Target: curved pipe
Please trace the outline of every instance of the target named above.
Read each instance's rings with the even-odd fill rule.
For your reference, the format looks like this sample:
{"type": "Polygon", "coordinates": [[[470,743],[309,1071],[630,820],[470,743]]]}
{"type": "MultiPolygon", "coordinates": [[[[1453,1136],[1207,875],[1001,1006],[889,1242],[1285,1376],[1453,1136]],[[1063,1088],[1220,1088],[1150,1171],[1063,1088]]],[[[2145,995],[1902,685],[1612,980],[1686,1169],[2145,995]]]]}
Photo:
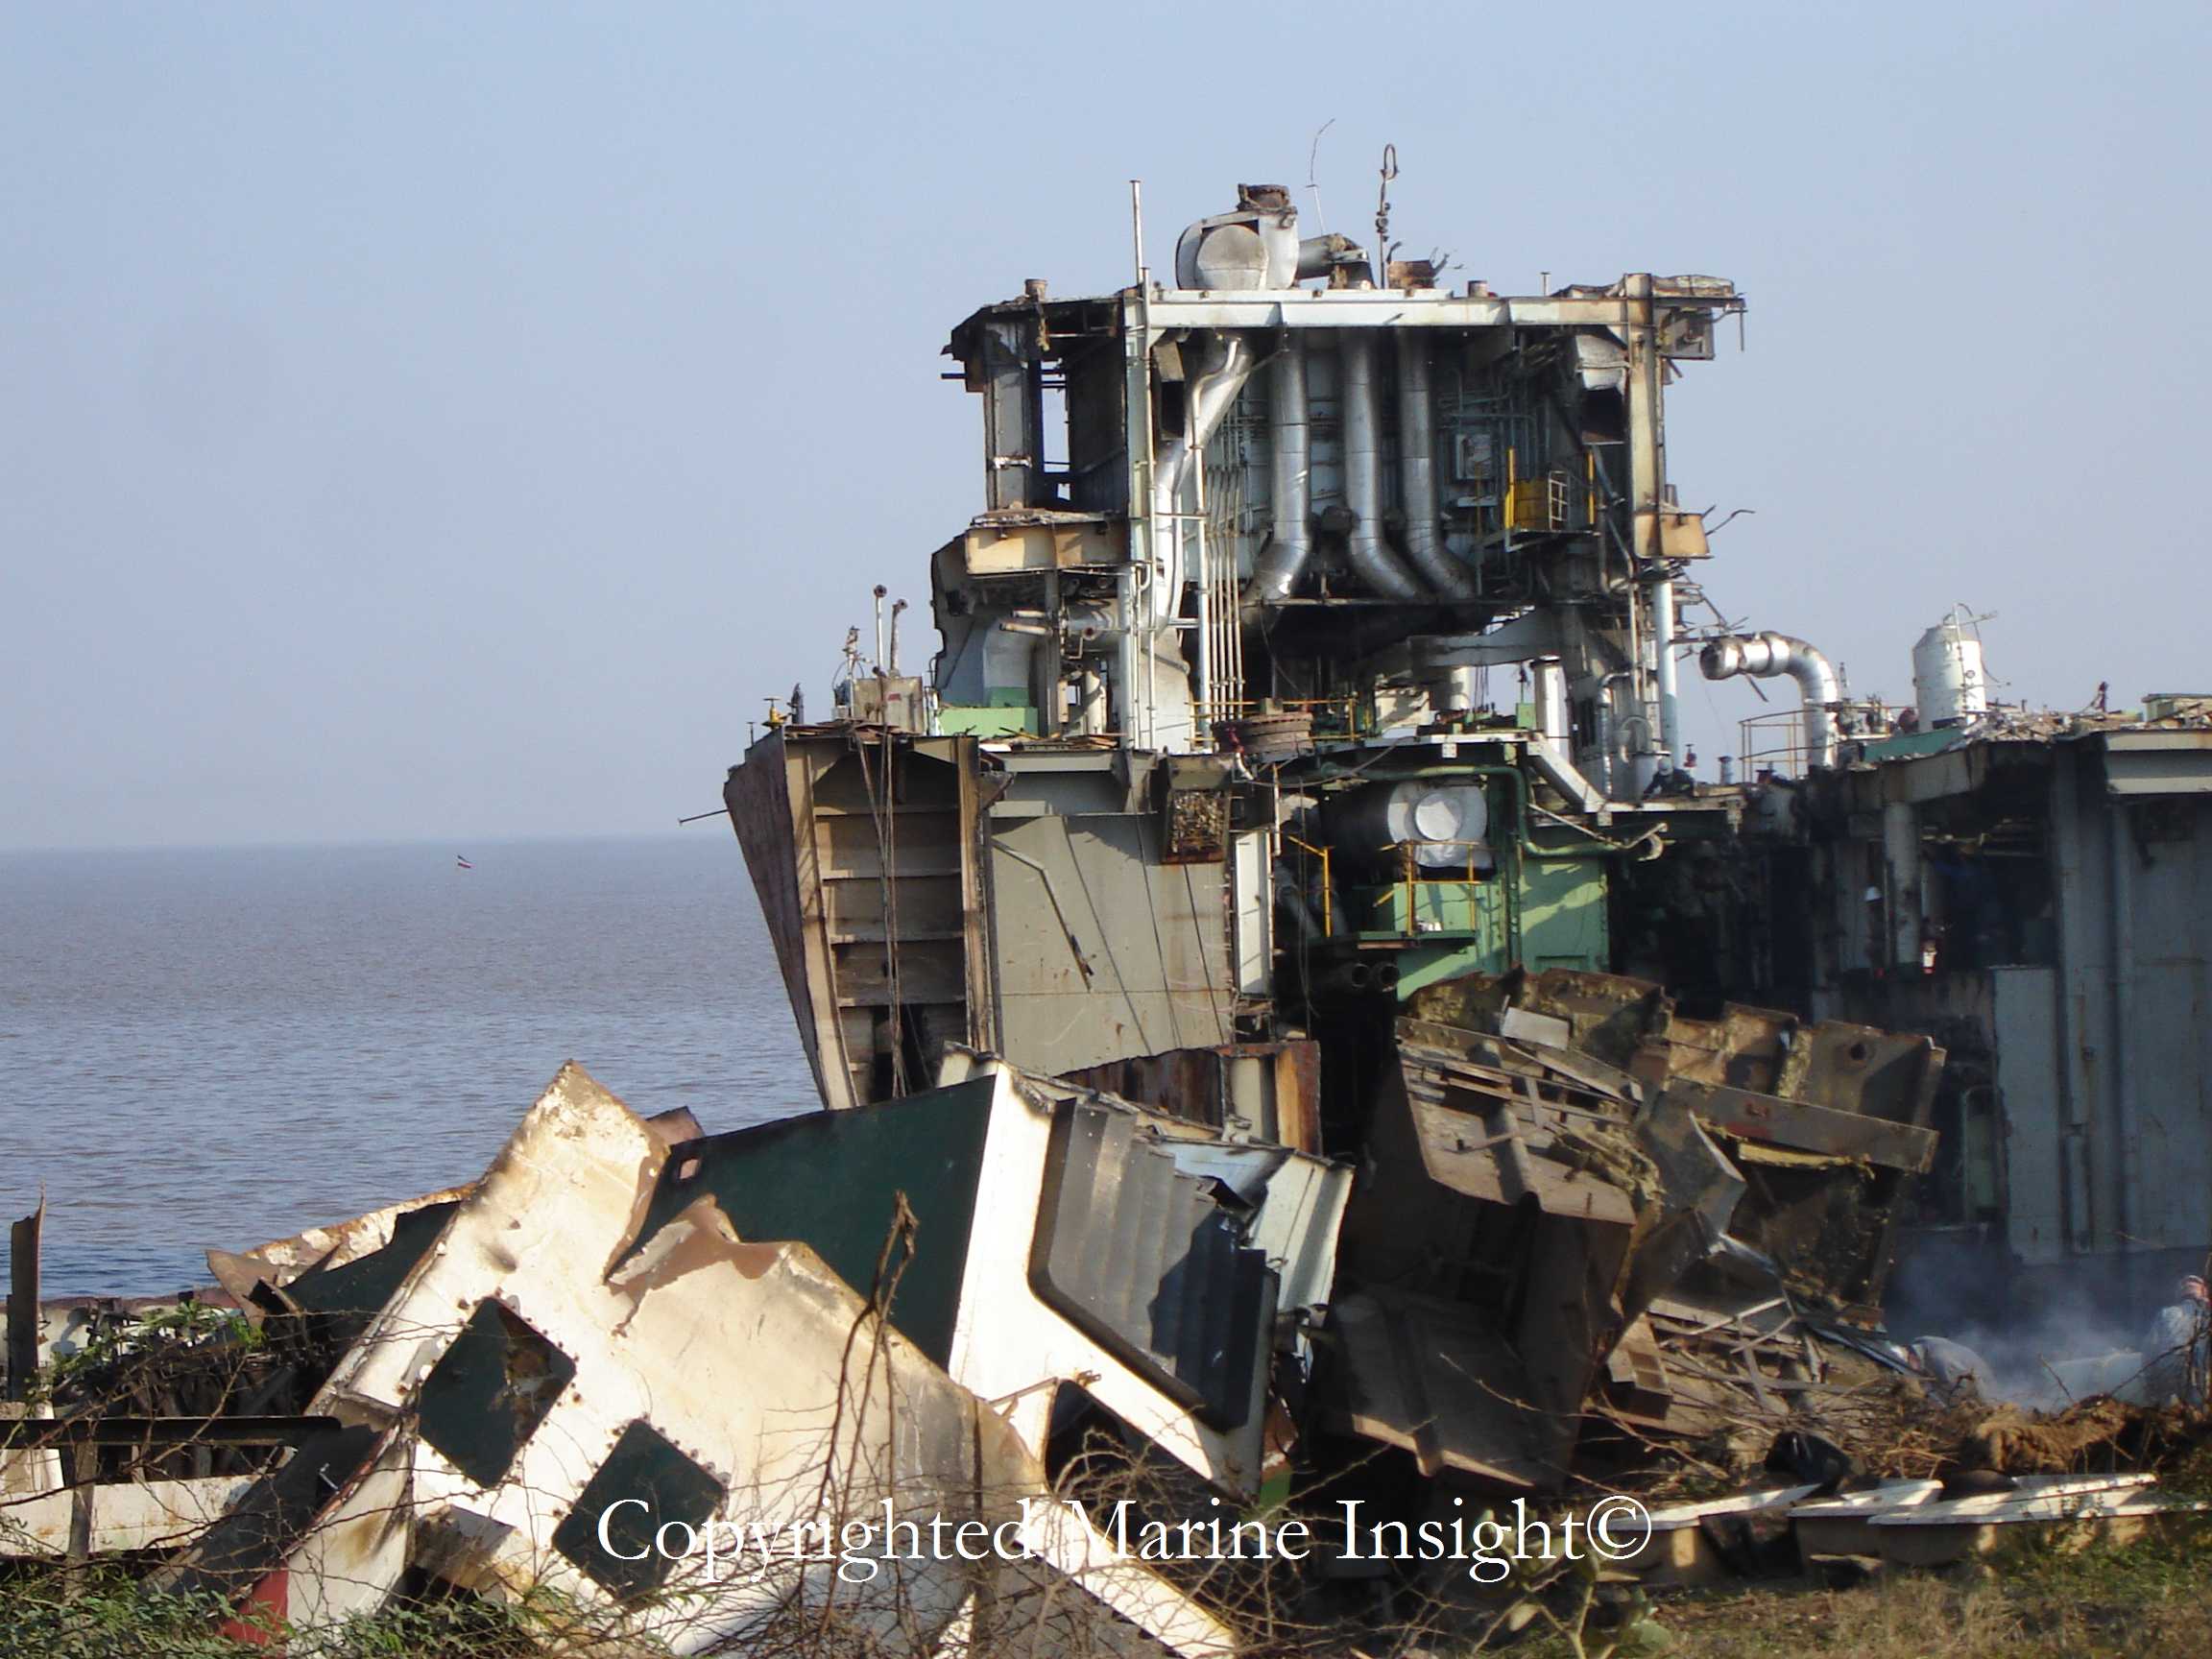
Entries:
{"type": "Polygon", "coordinates": [[[1301,280],[1331,276],[1338,264],[1359,256],[1359,250],[1350,238],[1337,232],[1301,239],[1298,249],[1297,279],[1301,280]]]}
{"type": "Polygon", "coordinates": [[[1376,347],[1370,329],[1349,329],[1341,332],[1343,460],[1345,503],[1356,518],[1347,545],[1351,566],[1372,592],[1394,599],[1418,600],[1427,596],[1422,585],[1386,546],[1382,536],[1380,396],[1376,377],[1376,347]]]}
{"type": "Polygon", "coordinates": [[[1398,330],[1398,372],[1401,495],[1405,521],[1405,551],[1415,571],[1440,594],[1453,598],[1472,598],[1475,592],[1470,571],[1444,547],[1436,478],[1436,431],[1428,346],[1421,329],[1398,330]]]}
{"type": "Polygon", "coordinates": [[[1157,453],[1150,507],[1155,517],[1155,557],[1161,566],[1151,602],[1155,620],[1166,622],[1179,613],[1184,580],[1182,562],[1183,534],[1180,522],[1168,517],[1163,537],[1158,519],[1179,513],[1183,487],[1195,461],[1214,436],[1261,361],[1247,337],[1241,332],[1209,332],[1204,338],[1199,366],[1186,384],[1186,427],[1157,453]]]}
{"type": "Polygon", "coordinates": [[[1303,341],[1291,331],[1274,358],[1270,378],[1269,413],[1272,446],[1272,522],[1270,541],[1259,560],[1241,599],[1244,605],[1279,604],[1289,597],[1310,561],[1313,546],[1310,501],[1310,435],[1308,381],[1303,341]]]}
{"type": "Polygon", "coordinates": [[[1835,670],[1821,652],[1801,639],[1767,631],[1749,636],[1726,637],[1707,642],[1700,654],[1700,669],[1707,680],[1721,680],[1738,676],[1764,678],[1786,674],[1796,680],[1801,689],[1803,731],[1810,765],[1831,767],[1837,762],[1838,732],[1832,706],[1841,700],[1841,687],[1835,670]]]}
{"type": "Polygon", "coordinates": [[[1050,636],[1050,627],[1045,622],[1003,616],[994,621],[985,632],[983,642],[983,681],[987,691],[1019,688],[1029,699],[1036,698],[1035,666],[1038,647],[1042,639],[1050,636]]]}

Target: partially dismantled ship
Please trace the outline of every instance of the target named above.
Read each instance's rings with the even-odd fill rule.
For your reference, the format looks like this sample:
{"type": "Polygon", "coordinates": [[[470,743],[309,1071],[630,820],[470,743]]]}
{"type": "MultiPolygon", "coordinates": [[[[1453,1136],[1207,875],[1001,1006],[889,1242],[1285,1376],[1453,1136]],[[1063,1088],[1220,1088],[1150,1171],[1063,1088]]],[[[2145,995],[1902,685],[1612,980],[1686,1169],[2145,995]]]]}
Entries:
{"type": "MultiPolygon", "coordinates": [[[[1918,1362],[1883,1329],[1895,1265],[1975,1282],[1985,1304],[2094,1276],[2115,1297],[2201,1258],[2212,1232],[2204,913],[2212,874],[2212,698],[2164,693],[2130,712],[2036,713],[1993,703],[1973,623],[1955,613],[1920,639],[1910,710],[1856,695],[1804,638],[1690,626],[1710,547],[1667,479],[1664,392],[1745,303],[1727,280],[1645,276],[1514,298],[1334,235],[1303,236],[1286,191],[1249,185],[1118,294],[1054,300],[1042,281],[960,322],[947,349],[982,411],[984,508],[928,560],[939,649],[926,675],[902,674],[881,587],[874,654],[854,635],[828,721],[780,710],[725,789],[825,1111],[713,1137],[683,1112],[643,1120],[575,1068],[563,1071],[477,1182],[211,1262],[228,1313],[163,1349],[118,1309],[38,1309],[38,1214],[15,1225],[0,1441],[0,1558],[132,1558],[252,1631],[321,1628],[410,1598],[520,1602],[550,1583],[596,1640],[648,1636],[674,1651],[1310,1653],[1360,1584],[1370,1623],[1420,1567],[1365,1562],[1346,1518],[1305,1577],[1213,1579],[1102,1516],[1188,1525],[1362,1505],[1398,1529],[1499,1497],[1584,1498],[1678,1450],[1766,1487],[1655,1516],[1630,1571],[1693,1576],[1712,1513],[1788,1519],[1801,1546],[1923,1563],[2085,1510],[2046,1491],[1951,1502],[1930,1479],[1833,1498],[1870,1404],[1921,1399],[1918,1362]],[[1744,730],[1738,774],[1701,782],[1681,741],[1677,674],[1793,679],[1800,707],[1744,730]],[[712,1543],[881,1519],[882,1575],[824,1544],[718,1576],[712,1543]],[[951,1519],[1006,1554],[891,1553],[890,1532],[951,1519]],[[668,1528],[709,1543],[705,1564],[661,1550],[668,1528]]],[[[2140,1476],[2081,1479],[2115,1536],[2161,1512],[2140,1476]]]]}
{"type": "Polygon", "coordinates": [[[1667,476],[1665,391],[1746,304],[1726,279],[1642,275],[1517,298],[1301,228],[1285,189],[1240,185],[1234,206],[1183,231],[1171,273],[1098,298],[1055,299],[1042,280],[961,321],[945,348],[982,412],[984,508],[928,562],[939,649],[925,675],[902,674],[878,610],[875,659],[853,637],[831,720],[774,717],[725,789],[826,1107],[847,1111],[917,1097],[976,1052],[1253,1143],[1355,1164],[1327,1304],[1289,1309],[1321,1338],[1326,1363],[1291,1369],[1312,1420],[1412,1453],[1423,1475],[1555,1488],[1596,1404],[1654,1428],[1699,1410],[1699,1385],[1669,1367],[1664,1339],[1758,1305],[1875,1331],[1893,1262],[1975,1276],[1984,1310],[2087,1277],[2142,1292],[2212,1244],[2212,1105],[2202,1022],[2212,701],[2160,694],[2138,712],[2033,713],[1994,704],[1974,619],[1954,613],[1918,642],[1912,709],[1854,695],[1817,647],[1790,634],[1691,627],[1711,548],[1667,476]],[[1799,691],[1787,722],[1749,721],[1719,781],[1699,781],[1682,743],[1677,677],[1689,661],[1707,679],[1787,677],[1799,691]]]}

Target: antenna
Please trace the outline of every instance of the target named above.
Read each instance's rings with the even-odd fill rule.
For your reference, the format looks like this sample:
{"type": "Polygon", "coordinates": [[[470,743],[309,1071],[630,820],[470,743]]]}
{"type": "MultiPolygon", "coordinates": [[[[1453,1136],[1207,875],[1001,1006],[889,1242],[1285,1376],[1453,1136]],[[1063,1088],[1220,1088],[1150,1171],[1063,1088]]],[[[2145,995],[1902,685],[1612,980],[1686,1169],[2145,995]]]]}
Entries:
{"type": "Polygon", "coordinates": [[[1377,287],[1383,286],[1390,249],[1388,227],[1390,212],[1388,186],[1398,176],[1398,165],[1394,144],[1386,143],[1383,149],[1376,221],[1377,247],[1371,269],[1373,281],[1377,287]]]}
{"type": "Polygon", "coordinates": [[[1315,131],[1310,152],[1309,177],[1307,187],[1312,194],[1317,233],[1326,234],[1326,221],[1317,178],[1317,154],[1322,137],[1334,123],[1335,117],[1330,117],[1315,131]]]}

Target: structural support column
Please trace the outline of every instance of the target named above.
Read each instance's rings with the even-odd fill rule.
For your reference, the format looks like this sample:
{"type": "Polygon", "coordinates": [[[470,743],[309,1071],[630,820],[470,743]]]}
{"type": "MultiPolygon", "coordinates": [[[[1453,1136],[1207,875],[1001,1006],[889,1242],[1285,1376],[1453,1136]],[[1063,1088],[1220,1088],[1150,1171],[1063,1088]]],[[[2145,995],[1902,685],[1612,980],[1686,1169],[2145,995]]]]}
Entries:
{"type": "MultiPolygon", "coordinates": [[[[1628,453],[1631,565],[1628,599],[1632,608],[1638,600],[1637,579],[1646,571],[1661,571],[1661,513],[1665,503],[1663,393],[1665,365],[1659,338],[1652,276],[1642,273],[1625,277],[1626,430],[1628,453]]],[[[1673,627],[1673,594],[1671,579],[1652,585],[1650,624],[1654,640],[1650,681],[1645,681],[1641,662],[1634,662],[1636,698],[1646,724],[1645,746],[1665,749],[1670,764],[1679,757],[1678,718],[1674,709],[1672,662],[1669,649],[1673,627]]]]}
{"type": "Polygon", "coordinates": [[[1909,802],[1891,802],[1884,806],[1884,834],[1889,903],[1889,959],[1895,967],[1918,974],[1922,965],[1921,912],[1921,866],[1916,808],[1909,802]]]}
{"type": "Polygon", "coordinates": [[[1142,287],[1127,299],[1122,319],[1125,358],[1124,406],[1130,512],[1127,558],[1117,583],[1117,662],[1114,721],[1127,745],[1139,749],[1154,748],[1152,684],[1155,676],[1148,637],[1152,580],[1159,574],[1158,542],[1163,527],[1155,515],[1149,308],[1142,287]]]}

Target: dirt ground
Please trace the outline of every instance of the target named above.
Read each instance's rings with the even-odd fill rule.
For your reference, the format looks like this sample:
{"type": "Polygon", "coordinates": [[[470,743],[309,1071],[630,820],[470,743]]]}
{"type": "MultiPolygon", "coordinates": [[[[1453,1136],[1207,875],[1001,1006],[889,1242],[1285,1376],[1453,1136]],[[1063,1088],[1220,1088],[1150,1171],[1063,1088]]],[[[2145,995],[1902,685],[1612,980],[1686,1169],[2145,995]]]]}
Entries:
{"type": "MultiPolygon", "coordinates": [[[[2191,1537],[2071,1554],[2026,1552],[1946,1573],[1909,1573],[1842,1591],[1800,1581],[1657,1599],[1651,1621],[1667,1633],[1663,1641],[1642,1631],[1621,1646],[1621,1655],[1658,1652],[1726,1659],[1767,1659],[1794,1654],[1846,1654],[1874,1659],[2069,1659],[2111,1655],[2134,1659],[2198,1659],[2212,1651],[2212,1531],[2191,1537]]],[[[1593,1631],[1584,1643],[1591,1659],[1602,1650],[1609,1636],[1593,1631]]],[[[1565,1643],[1553,1642],[1553,1652],[1573,1651],[1565,1643]]]]}

